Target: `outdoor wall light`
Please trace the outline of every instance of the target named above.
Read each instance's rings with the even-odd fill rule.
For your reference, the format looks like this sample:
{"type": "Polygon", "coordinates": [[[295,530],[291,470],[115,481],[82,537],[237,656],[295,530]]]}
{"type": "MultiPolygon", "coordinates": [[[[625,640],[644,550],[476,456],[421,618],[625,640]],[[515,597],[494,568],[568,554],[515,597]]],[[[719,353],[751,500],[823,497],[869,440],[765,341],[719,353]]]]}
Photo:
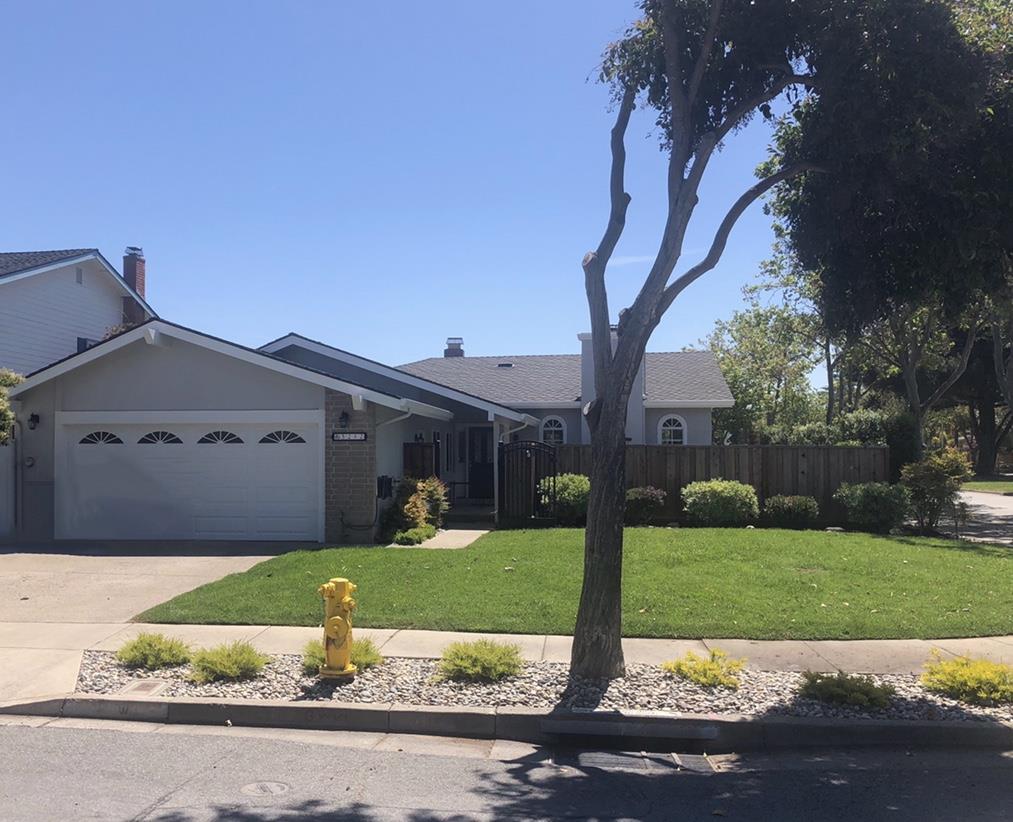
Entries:
{"type": "Polygon", "coordinates": [[[37,413],[33,413],[29,416],[28,423],[28,428],[31,430],[35,430],[40,422],[40,417],[37,413]]]}
{"type": "Polygon", "coordinates": [[[347,429],[349,425],[350,418],[347,411],[342,411],[339,417],[338,421],[340,429],[347,429]]]}

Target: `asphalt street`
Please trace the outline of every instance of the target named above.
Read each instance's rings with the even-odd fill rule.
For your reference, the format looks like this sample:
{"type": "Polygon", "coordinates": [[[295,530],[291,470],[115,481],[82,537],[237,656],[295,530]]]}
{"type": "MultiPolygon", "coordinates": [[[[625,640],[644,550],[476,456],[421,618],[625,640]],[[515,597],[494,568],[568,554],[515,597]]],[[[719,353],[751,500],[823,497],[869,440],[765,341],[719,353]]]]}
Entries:
{"type": "Polygon", "coordinates": [[[701,758],[546,749],[515,743],[366,734],[156,725],[137,723],[0,717],[0,819],[15,822],[34,820],[239,820],[468,820],[534,819],[735,820],[1008,820],[1013,818],[1013,754],[981,751],[856,751],[701,758]]]}

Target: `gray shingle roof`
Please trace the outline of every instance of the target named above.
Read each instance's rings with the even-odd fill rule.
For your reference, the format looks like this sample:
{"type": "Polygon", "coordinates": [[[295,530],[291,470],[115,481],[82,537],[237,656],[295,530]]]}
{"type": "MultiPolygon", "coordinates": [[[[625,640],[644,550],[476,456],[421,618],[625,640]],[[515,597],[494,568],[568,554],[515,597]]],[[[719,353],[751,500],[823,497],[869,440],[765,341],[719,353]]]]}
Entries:
{"type": "Polygon", "coordinates": [[[50,264],[92,253],[97,253],[97,249],[88,248],[84,249],[72,249],[41,251],[9,252],[0,252],[0,278],[50,264]]]}
{"type": "MultiPolygon", "coordinates": [[[[516,356],[431,358],[399,366],[400,370],[509,406],[516,403],[553,403],[578,401],[581,393],[581,358],[579,354],[565,355],[524,355],[516,356]],[[511,367],[499,367],[509,362],[511,367]]],[[[646,389],[648,401],[669,403],[674,406],[687,402],[730,402],[732,396],[712,353],[708,351],[646,353],[646,389]]]]}

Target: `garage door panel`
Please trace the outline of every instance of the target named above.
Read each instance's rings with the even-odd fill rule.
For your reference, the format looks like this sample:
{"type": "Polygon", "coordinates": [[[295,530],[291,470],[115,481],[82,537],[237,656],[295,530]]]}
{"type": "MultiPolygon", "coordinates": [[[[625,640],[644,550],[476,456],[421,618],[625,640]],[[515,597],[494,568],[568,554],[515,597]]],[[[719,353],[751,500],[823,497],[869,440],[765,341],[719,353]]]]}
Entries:
{"type": "Polygon", "coordinates": [[[68,425],[63,428],[61,464],[56,483],[56,529],[58,537],[92,539],[319,539],[319,506],[321,443],[317,426],[232,424],[224,421],[218,426],[162,423],[68,425]],[[296,432],[305,442],[260,444],[262,437],[280,428],[296,432]],[[197,443],[210,431],[219,428],[236,434],[243,443],[197,443]],[[154,431],[167,431],[182,441],[176,445],[165,442],[139,444],[139,440],[154,431]],[[108,430],[121,441],[81,444],[82,438],[96,430],[108,430]]]}

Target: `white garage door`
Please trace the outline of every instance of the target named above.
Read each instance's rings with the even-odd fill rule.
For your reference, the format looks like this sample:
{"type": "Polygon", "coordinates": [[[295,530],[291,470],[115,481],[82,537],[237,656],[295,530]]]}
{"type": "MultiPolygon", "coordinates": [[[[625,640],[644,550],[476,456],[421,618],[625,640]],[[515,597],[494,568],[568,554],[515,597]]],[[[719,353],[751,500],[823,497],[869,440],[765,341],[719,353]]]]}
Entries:
{"type": "Polygon", "coordinates": [[[58,539],[218,540],[322,540],[321,497],[321,470],[322,448],[319,422],[285,421],[258,423],[218,420],[202,423],[164,421],[119,423],[112,419],[59,425],[55,487],[55,532],[58,539]]]}

